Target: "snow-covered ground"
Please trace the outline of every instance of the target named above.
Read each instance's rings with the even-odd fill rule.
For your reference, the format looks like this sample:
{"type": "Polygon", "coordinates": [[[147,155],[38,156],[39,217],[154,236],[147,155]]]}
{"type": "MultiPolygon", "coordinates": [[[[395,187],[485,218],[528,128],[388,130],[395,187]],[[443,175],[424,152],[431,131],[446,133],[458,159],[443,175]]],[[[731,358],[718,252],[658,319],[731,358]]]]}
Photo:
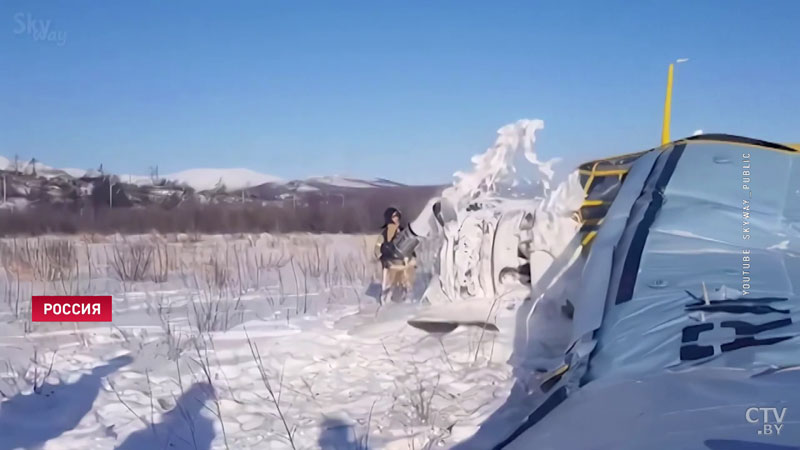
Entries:
{"type": "MultiPolygon", "coordinates": [[[[537,266],[530,270],[534,284],[578,230],[571,214],[584,198],[575,176],[553,189],[552,161],[540,162],[532,148],[541,120],[523,120],[499,129],[497,143],[474,160],[473,172],[457,174],[457,181],[443,195],[458,211],[417,249],[419,265],[413,299],[428,298],[432,303],[378,303],[380,268],[373,254],[376,236],[329,235],[119,236],[54,237],[0,240],[0,450],[21,448],[68,449],[368,449],[423,449],[449,447],[473,435],[492,413],[506,404],[516,376],[534,377],[548,368],[553,349],[538,350],[527,341],[547,328],[530,333],[530,288],[514,276],[510,285],[497,284],[496,261],[516,271],[521,250],[537,266]],[[113,295],[113,324],[31,323],[30,295],[57,295],[113,295]],[[534,167],[515,169],[521,156],[534,167]],[[438,285],[440,294],[436,299],[426,287],[438,285]]],[[[319,180],[337,185],[355,180],[332,177],[319,180]]]]}
{"type": "MultiPolygon", "coordinates": [[[[510,386],[509,335],[473,327],[461,327],[450,333],[429,334],[405,323],[423,306],[416,304],[377,305],[377,268],[372,259],[372,236],[245,236],[204,236],[160,236],[15,239],[2,241],[0,324],[0,449],[26,448],[43,443],[45,449],[157,449],[169,440],[177,448],[198,449],[355,448],[356,441],[369,448],[423,448],[465,437],[501,402],[510,386]],[[30,323],[29,295],[64,294],[114,295],[114,324],[30,323]]],[[[420,290],[432,272],[435,247],[421,249],[420,290]]]]}

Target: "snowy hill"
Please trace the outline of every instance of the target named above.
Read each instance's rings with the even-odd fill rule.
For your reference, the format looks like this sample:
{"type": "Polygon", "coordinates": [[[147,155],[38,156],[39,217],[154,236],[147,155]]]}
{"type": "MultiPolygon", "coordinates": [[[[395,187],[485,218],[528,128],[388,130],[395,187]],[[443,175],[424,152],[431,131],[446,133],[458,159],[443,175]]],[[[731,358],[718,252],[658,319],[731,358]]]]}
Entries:
{"type": "Polygon", "coordinates": [[[224,185],[227,191],[233,191],[256,186],[268,183],[279,183],[284,181],[281,178],[270,175],[260,173],[249,169],[241,168],[224,169],[202,168],[197,168],[166,175],[162,178],[182,184],[186,184],[197,191],[203,191],[215,189],[224,185]]]}
{"type": "Polygon", "coordinates": [[[387,187],[392,187],[403,186],[403,184],[383,179],[369,179],[365,180],[341,176],[323,176],[311,177],[304,180],[307,184],[326,185],[334,187],[351,188],[364,188],[387,187]]]}
{"type": "MultiPolygon", "coordinates": [[[[375,188],[404,187],[404,184],[380,178],[362,179],[339,175],[327,176],[315,176],[300,180],[286,180],[280,177],[262,173],[246,168],[194,168],[155,177],[147,175],[122,174],[116,175],[120,182],[141,186],[149,186],[155,184],[154,180],[163,180],[190,187],[197,192],[216,190],[224,186],[226,192],[233,192],[265,185],[280,189],[299,192],[309,192],[328,189],[375,188]]],[[[57,177],[66,178],[97,177],[102,175],[97,169],[55,168],[34,160],[16,162],[0,155],[0,170],[15,170],[25,175],[33,175],[49,179],[57,177]]]]}
{"type": "Polygon", "coordinates": [[[253,203],[263,205],[300,207],[311,205],[346,205],[378,211],[388,204],[401,205],[415,204],[416,199],[426,200],[438,194],[445,187],[439,185],[411,186],[379,178],[360,179],[341,175],[312,177],[301,180],[289,180],[243,168],[196,168],[159,176],[137,175],[116,175],[101,169],[64,169],[54,168],[34,159],[27,161],[0,157],[0,172],[5,180],[0,209],[22,209],[32,205],[95,205],[121,207],[143,207],[157,205],[169,209],[186,202],[195,202],[216,204],[253,203]]]}

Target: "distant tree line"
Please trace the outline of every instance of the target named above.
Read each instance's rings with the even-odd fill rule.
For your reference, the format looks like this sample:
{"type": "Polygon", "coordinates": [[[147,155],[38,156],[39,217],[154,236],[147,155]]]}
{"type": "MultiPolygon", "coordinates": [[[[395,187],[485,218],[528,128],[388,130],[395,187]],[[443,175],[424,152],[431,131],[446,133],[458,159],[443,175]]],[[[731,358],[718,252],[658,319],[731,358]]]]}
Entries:
{"type": "MultiPolygon", "coordinates": [[[[176,205],[124,206],[109,208],[103,199],[79,204],[34,203],[24,208],[0,210],[0,236],[95,233],[103,234],[177,233],[200,233],[207,234],[268,232],[273,233],[299,232],[322,233],[376,233],[382,224],[382,212],[389,205],[400,208],[404,213],[404,219],[412,219],[419,213],[430,198],[439,193],[437,187],[418,190],[374,189],[372,194],[351,198],[344,196],[331,202],[307,201],[294,205],[264,205],[256,202],[238,203],[204,203],[197,201],[184,201],[176,205]]],[[[99,194],[107,191],[100,189],[99,194]]]]}

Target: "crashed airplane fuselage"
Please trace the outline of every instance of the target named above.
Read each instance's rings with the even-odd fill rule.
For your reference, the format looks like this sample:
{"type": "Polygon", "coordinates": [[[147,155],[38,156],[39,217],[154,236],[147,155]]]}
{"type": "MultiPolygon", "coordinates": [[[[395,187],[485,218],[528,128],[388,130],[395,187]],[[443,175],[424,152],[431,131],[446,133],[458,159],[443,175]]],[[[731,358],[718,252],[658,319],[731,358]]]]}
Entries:
{"type": "Polygon", "coordinates": [[[703,135],[676,141],[653,150],[584,164],[580,170],[587,197],[581,210],[583,265],[568,302],[574,310],[569,324],[571,336],[560,363],[540,379],[539,387],[525,391],[530,409],[515,422],[502,410],[488,420],[474,437],[457,448],[550,449],[765,449],[798,449],[800,438],[800,246],[800,153],[792,147],[728,135],[703,135]]]}

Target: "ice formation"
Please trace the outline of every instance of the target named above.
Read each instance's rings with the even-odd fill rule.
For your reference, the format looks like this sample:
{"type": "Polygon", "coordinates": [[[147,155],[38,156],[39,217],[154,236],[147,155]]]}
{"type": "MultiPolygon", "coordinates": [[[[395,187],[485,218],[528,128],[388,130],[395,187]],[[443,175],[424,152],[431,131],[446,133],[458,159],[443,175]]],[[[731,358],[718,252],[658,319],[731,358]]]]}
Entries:
{"type": "Polygon", "coordinates": [[[444,241],[440,255],[440,272],[438,280],[434,280],[425,297],[433,303],[471,298],[496,298],[523,284],[525,258],[520,258],[520,250],[531,262],[530,272],[531,282],[535,282],[574,236],[580,225],[572,216],[580,207],[584,197],[577,171],[552,190],[554,172],[552,167],[558,160],[541,161],[535,151],[536,133],[544,127],[544,121],[536,119],[525,119],[500,127],[496,142],[485,153],[472,157],[473,167],[470,172],[456,172],[454,184],[443,192],[442,198],[456,209],[456,215],[442,225],[444,241]]]}
{"type": "Polygon", "coordinates": [[[536,132],[544,128],[544,121],[537,119],[524,119],[501,127],[498,131],[498,136],[495,143],[482,154],[472,156],[473,169],[469,172],[456,172],[454,185],[443,192],[443,196],[455,204],[459,210],[466,208],[471,201],[484,197],[494,197],[500,195],[516,197],[532,190],[534,195],[544,195],[549,188],[553,175],[552,166],[558,159],[543,162],[538,159],[534,149],[536,132]],[[521,154],[534,170],[530,173],[519,170],[525,167],[519,166],[521,154]]]}

